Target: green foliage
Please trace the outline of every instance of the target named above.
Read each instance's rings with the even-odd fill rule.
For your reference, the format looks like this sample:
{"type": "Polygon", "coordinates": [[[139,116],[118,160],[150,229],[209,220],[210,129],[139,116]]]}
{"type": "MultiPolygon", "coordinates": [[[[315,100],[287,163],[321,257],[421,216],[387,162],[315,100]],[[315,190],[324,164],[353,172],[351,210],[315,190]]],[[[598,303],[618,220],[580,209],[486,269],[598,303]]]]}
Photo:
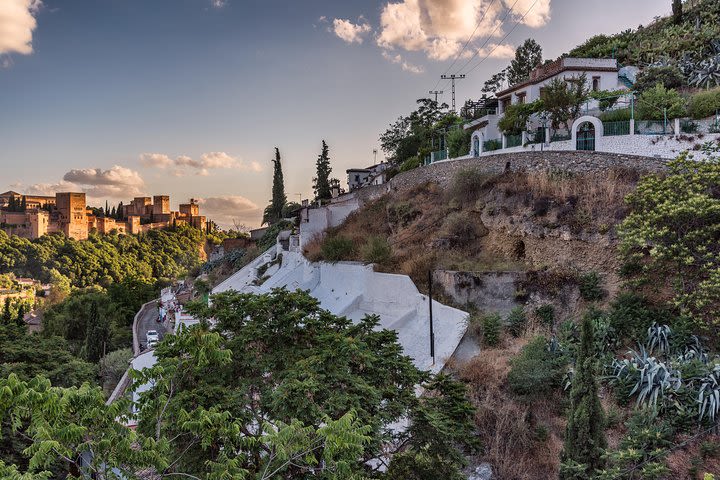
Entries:
{"type": "Polygon", "coordinates": [[[106,392],[111,392],[118,383],[129,366],[133,353],[131,348],[124,348],[109,353],[102,358],[99,363],[100,367],[100,377],[102,378],[103,386],[106,392]]]}
{"type": "Polygon", "coordinates": [[[680,312],[707,326],[716,326],[720,297],[720,245],[717,240],[720,235],[720,197],[717,193],[720,183],[720,163],[716,160],[696,162],[683,155],[669,164],[669,173],[663,176],[653,175],[643,178],[635,191],[627,199],[632,210],[620,226],[621,252],[626,262],[641,266],[634,277],[653,281],[673,287],[675,291],[672,303],[680,312]]]}
{"type": "Polygon", "coordinates": [[[421,160],[418,156],[414,156],[406,159],[400,166],[399,171],[404,172],[417,168],[422,164],[421,160]]]}
{"type": "Polygon", "coordinates": [[[355,247],[353,242],[351,239],[341,236],[332,236],[328,235],[323,240],[321,246],[321,253],[324,260],[332,262],[335,262],[343,260],[348,260],[352,255],[355,247]]]}
{"type": "Polygon", "coordinates": [[[548,113],[551,123],[552,128],[556,130],[563,126],[569,131],[571,122],[578,117],[583,103],[588,96],[589,90],[587,86],[586,76],[584,73],[578,77],[570,78],[563,80],[555,78],[543,89],[541,97],[544,111],[548,113]]]}
{"type": "Polygon", "coordinates": [[[188,226],[165,230],[153,230],[137,235],[101,235],[91,234],[88,240],[77,241],[58,234],[46,235],[38,239],[30,240],[8,235],[0,230],[0,273],[13,273],[20,277],[30,277],[46,282],[82,288],[98,285],[105,287],[128,278],[136,278],[151,281],[162,278],[178,278],[189,270],[200,265],[200,250],[205,240],[204,233],[188,226]]]}
{"type": "Polygon", "coordinates": [[[638,74],[636,83],[633,88],[637,93],[642,93],[658,84],[662,85],[667,89],[678,89],[684,86],[686,82],[684,76],[677,66],[669,66],[664,66],[652,67],[645,69],[638,74]]]}
{"type": "Polygon", "coordinates": [[[630,108],[623,108],[621,109],[609,110],[602,112],[598,117],[604,122],[628,121],[631,120],[632,114],[630,108]]]}
{"type": "Polygon", "coordinates": [[[386,237],[378,236],[369,236],[366,243],[361,247],[361,253],[363,260],[369,263],[384,264],[388,263],[391,260],[393,251],[391,246],[386,237]]]}
{"type": "Polygon", "coordinates": [[[605,293],[602,287],[602,280],[597,272],[589,272],[579,276],[579,289],[582,298],[587,301],[596,301],[602,299],[605,293]]]}
{"type": "MultiPolygon", "coordinates": [[[[431,99],[426,98],[417,100],[418,108],[406,116],[402,116],[380,135],[380,142],[382,150],[386,153],[391,161],[401,165],[413,157],[417,157],[417,163],[425,156],[420,154],[422,149],[430,151],[432,140],[438,136],[437,128],[456,123],[457,117],[447,113],[448,104],[439,104],[431,99]],[[446,125],[439,125],[440,120],[448,118],[446,125]]],[[[406,171],[412,168],[410,163],[401,171],[406,171]]]]}
{"type": "MultiPolygon", "coordinates": [[[[465,397],[464,387],[445,377],[433,378],[417,369],[397,344],[397,332],[378,329],[378,316],[369,316],[356,323],[321,309],[318,302],[306,293],[276,290],[269,294],[254,295],[229,292],[213,296],[211,306],[194,305],[190,312],[201,319],[215,318],[218,323],[212,332],[202,325],[192,327],[183,334],[169,337],[156,348],[158,364],[137,374],[137,383],[154,382],[156,389],[141,395],[139,433],[164,438],[179,437],[169,447],[176,456],[185,451],[177,466],[183,472],[203,475],[212,465],[223,462],[223,452],[238,452],[238,467],[255,475],[264,470],[267,457],[260,432],[253,428],[259,418],[269,425],[297,422],[314,430],[353,411],[358,424],[368,427],[362,434],[370,438],[345,459],[343,473],[331,478],[351,478],[362,473],[369,474],[367,464],[383,454],[383,445],[404,438],[411,459],[425,452],[439,465],[452,465],[456,472],[464,462],[458,449],[469,443],[472,433],[472,409],[465,397]],[[208,414],[218,414],[217,432],[207,431],[206,441],[192,441],[196,434],[185,435],[183,426],[190,420],[200,428],[207,424],[203,419],[208,414]],[[410,431],[400,433],[387,429],[391,424],[405,418],[413,419],[410,431]],[[418,399],[415,394],[416,385],[423,385],[427,392],[427,398],[418,399]]],[[[307,452],[300,467],[286,466],[284,478],[302,478],[307,472],[303,465],[322,465],[322,449],[307,452]]]]}
{"type": "Polygon", "coordinates": [[[528,79],[532,70],[541,65],[542,61],[542,47],[533,39],[528,39],[516,49],[515,56],[507,70],[507,77],[509,85],[515,85],[528,79]]]}
{"type": "Polygon", "coordinates": [[[667,118],[668,120],[685,116],[686,110],[685,100],[682,97],[676,90],[666,88],[661,83],[656,85],[644,91],[638,98],[636,102],[636,112],[637,118],[644,120],[662,120],[667,118]]]}
{"type": "Polygon", "coordinates": [[[464,130],[460,125],[459,128],[452,129],[447,133],[446,140],[449,158],[454,158],[468,154],[472,134],[472,130],[464,130]]]}
{"type": "Polygon", "coordinates": [[[540,319],[543,324],[547,326],[551,326],[554,324],[555,316],[554,307],[550,304],[547,304],[540,306],[535,309],[535,315],[540,319]]]}
{"type": "Polygon", "coordinates": [[[478,238],[478,233],[473,221],[465,211],[451,212],[445,219],[442,226],[442,232],[443,236],[448,242],[450,247],[465,247],[469,245],[478,238]]]}
{"type": "Polygon", "coordinates": [[[513,308],[506,318],[505,322],[511,335],[515,337],[520,337],[523,333],[525,329],[527,321],[524,311],[523,307],[519,306],[513,308]]]}
{"type": "Polygon", "coordinates": [[[287,202],[287,199],[284,188],[284,181],[282,169],[281,158],[279,148],[275,147],[275,157],[272,161],[273,165],[273,176],[272,197],[270,205],[265,210],[262,223],[270,225],[283,218],[283,210],[287,202]]]}
{"type": "Polygon", "coordinates": [[[646,302],[644,298],[634,293],[626,292],[622,292],[613,301],[608,316],[610,324],[620,338],[640,338],[656,317],[656,311],[646,302]]]}
{"type": "Polygon", "coordinates": [[[313,188],[316,200],[325,200],[331,198],[330,180],[330,176],[332,169],[330,165],[329,150],[327,143],[323,139],[321,152],[316,162],[316,176],[313,180],[313,188]]]}
{"type": "Polygon", "coordinates": [[[537,100],[530,103],[520,103],[511,105],[507,107],[502,118],[498,120],[498,128],[504,133],[510,135],[518,135],[528,130],[528,124],[532,115],[542,111],[544,106],[542,100],[537,100]]]}
{"type": "Polygon", "coordinates": [[[595,339],[593,324],[588,315],[583,320],[581,328],[581,340],[575,363],[575,372],[570,393],[570,406],[563,453],[563,460],[571,460],[586,467],[586,473],[592,472],[604,466],[603,452],[607,445],[604,431],[605,425],[605,415],[598,396],[597,373],[595,339]]]}
{"type": "Polygon", "coordinates": [[[264,252],[275,245],[276,245],[277,241],[277,237],[281,231],[290,229],[292,226],[291,222],[282,221],[274,224],[268,228],[261,238],[257,243],[257,248],[262,252],[264,252]]]}
{"type": "Polygon", "coordinates": [[[501,327],[501,319],[498,313],[497,313],[483,315],[481,320],[483,345],[490,347],[493,347],[498,345],[500,341],[501,327]]]}
{"type": "Polygon", "coordinates": [[[718,114],[720,111],[720,88],[716,88],[708,91],[703,91],[693,94],[690,98],[688,106],[688,113],[692,118],[701,119],[709,117],[718,114]]]}
{"type": "Polygon", "coordinates": [[[549,349],[547,339],[540,336],[531,340],[511,362],[511,369],[508,375],[508,384],[513,393],[528,398],[540,398],[554,391],[560,386],[565,370],[566,361],[560,354],[549,349]]]}

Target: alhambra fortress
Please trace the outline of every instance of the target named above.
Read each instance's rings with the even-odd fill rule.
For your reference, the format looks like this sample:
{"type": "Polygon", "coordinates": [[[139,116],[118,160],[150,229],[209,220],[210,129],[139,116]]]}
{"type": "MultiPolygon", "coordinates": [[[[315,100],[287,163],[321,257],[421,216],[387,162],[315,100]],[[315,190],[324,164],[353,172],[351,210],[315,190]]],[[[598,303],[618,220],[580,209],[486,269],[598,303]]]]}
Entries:
{"type": "Polygon", "coordinates": [[[10,234],[25,238],[34,239],[49,233],[61,232],[71,238],[78,240],[87,239],[90,232],[95,231],[101,234],[107,234],[114,231],[121,234],[137,234],[153,229],[159,229],[182,225],[189,225],[202,230],[206,229],[206,217],[199,214],[199,206],[196,200],[191,199],[189,203],[181,204],[178,211],[170,211],[170,197],[166,195],[159,195],[151,197],[136,197],[113,217],[96,213],[96,210],[87,207],[86,194],[69,192],[58,193],[54,196],[41,196],[25,195],[12,191],[0,194],[0,229],[10,234]]]}

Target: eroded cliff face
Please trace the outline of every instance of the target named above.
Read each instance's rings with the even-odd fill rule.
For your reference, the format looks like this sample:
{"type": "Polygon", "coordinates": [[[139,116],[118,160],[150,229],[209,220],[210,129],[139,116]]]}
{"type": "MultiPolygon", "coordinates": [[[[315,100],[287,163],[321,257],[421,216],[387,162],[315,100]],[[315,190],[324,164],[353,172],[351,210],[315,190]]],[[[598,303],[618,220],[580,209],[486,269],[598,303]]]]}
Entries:
{"type": "MultiPolygon", "coordinates": [[[[354,249],[344,260],[367,260],[368,239],[374,237],[386,238],[393,255],[377,264],[378,270],[409,274],[421,289],[426,288],[428,271],[435,271],[435,279],[456,304],[470,303],[481,309],[489,308],[503,313],[514,304],[534,306],[553,302],[565,317],[573,315],[583,307],[578,290],[580,279],[591,272],[597,273],[609,299],[620,289],[617,227],[628,212],[623,198],[635,188],[641,174],[634,169],[614,167],[598,172],[519,171],[496,174],[484,172],[480,169],[455,169],[453,176],[440,182],[428,181],[391,192],[368,202],[342,225],[329,231],[325,240],[340,237],[353,241],[354,249]],[[462,275],[441,275],[444,271],[473,273],[479,281],[465,282],[462,275]],[[514,299],[507,299],[510,288],[507,274],[513,278],[514,299]]],[[[309,256],[322,256],[320,243],[307,249],[309,256]]]]}

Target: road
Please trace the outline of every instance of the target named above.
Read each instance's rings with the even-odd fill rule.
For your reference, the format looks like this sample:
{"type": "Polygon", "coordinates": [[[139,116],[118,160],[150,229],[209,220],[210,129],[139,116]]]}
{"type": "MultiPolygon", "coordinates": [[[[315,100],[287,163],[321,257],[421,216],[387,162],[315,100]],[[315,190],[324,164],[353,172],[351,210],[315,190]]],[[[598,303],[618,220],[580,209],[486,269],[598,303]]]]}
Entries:
{"type": "Polygon", "coordinates": [[[146,349],[146,338],[148,330],[156,330],[159,334],[160,340],[162,340],[166,332],[164,325],[157,321],[159,317],[157,304],[157,300],[148,304],[140,311],[138,319],[138,338],[142,352],[146,349]]]}

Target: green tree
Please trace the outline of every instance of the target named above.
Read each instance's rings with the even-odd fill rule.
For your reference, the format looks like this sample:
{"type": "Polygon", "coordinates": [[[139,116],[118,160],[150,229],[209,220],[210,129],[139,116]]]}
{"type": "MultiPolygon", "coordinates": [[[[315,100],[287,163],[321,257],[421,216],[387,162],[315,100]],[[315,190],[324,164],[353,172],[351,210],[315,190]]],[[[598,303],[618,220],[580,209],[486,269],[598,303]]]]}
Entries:
{"type": "Polygon", "coordinates": [[[664,84],[658,83],[654,87],[650,88],[642,93],[637,100],[636,105],[636,113],[639,118],[645,120],[658,120],[679,118],[685,115],[686,111],[686,103],[682,96],[675,90],[665,88],[664,84]]]}
{"type": "Polygon", "coordinates": [[[542,47],[533,39],[528,39],[516,49],[515,56],[507,70],[507,80],[510,85],[516,85],[529,79],[530,72],[542,64],[542,47]]]}
{"type": "Polygon", "coordinates": [[[100,316],[97,301],[92,301],[90,307],[90,311],[86,329],[84,348],[85,359],[90,362],[94,363],[98,362],[108,348],[109,338],[109,330],[107,322],[105,318],[100,316]]]}
{"type": "MultiPolygon", "coordinates": [[[[156,438],[179,438],[170,448],[176,453],[185,452],[177,467],[183,471],[197,475],[223,459],[223,451],[240,452],[239,466],[254,476],[264,470],[267,457],[261,441],[263,434],[254,425],[299,422],[312,430],[317,430],[330,420],[337,421],[352,411],[360,424],[370,427],[364,434],[370,439],[347,466],[345,478],[369,473],[368,465],[383,455],[383,445],[402,445],[416,453],[428,450],[453,453],[433,456],[434,461],[449,464],[457,472],[465,462],[456,450],[472,438],[472,409],[464,395],[464,390],[449,379],[433,381],[429,374],[419,371],[402,352],[395,332],[378,329],[378,317],[370,316],[357,323],[322,310],[318,302],[306,293],[276,290],[269,294],[253,295],[230,292],[213,296],[210,306],[196,304],[188,309],[204,321],[181,335],[168,337],[156,350],[158,364],[142,373],[137,384],[152,382],[156,388],[141,396],[139,433],[156,438]],[[206,412],[229,412],[235,429],[246,438],[242,443],[233,437],[224,437],[206,444],[183,434],[182,426],[188,412],[206,412]],[[388,427],[402,418],[425,419],[438,432],[425,438],[416,437],[414,431],[396,432],[388,427]],[[429,400],[418,400],[414,392],[417,385],[424,385],[429,400]],[[217,320],[215,330],[208,331],[204,319],[217,320]]],[[[302,478],[303,468],[288,466],[284,478],[302,478]]],[[[308,453],[308,462],[319,464],[322,451],[308,453]]]]}
{"type": "Polygon", "coordinates": [[[507,68],[491,76],[484,84],[481,92],[488,94],[494,94],[501,89],[503,84],[507,78],[508,72],[507,68]]]}
{"type": "Polygon", "coordinates": [[[703,162],[694,161],[687,154],[681,154],[677,159],[669,162],[667,174],[646,176],[640,182],[636,190],[627,199],[631,211],[619,228],[621,239],[621,253],[627,265],[632,266],[627,273],[638,282],[650,282],[674,289],[672,305],[684,315],[694,318],[702,328],[718,328],[717,312],[720,308],[720,204],[720,162],[716,157],[703,162]]]}
{"type": "Polygon", "coordinates": [[[279,148],[275,147],[275,159],[272,160],[273,164],[273,176],[272,197],[270,205],[265,210],[263,218],[263,224],[271,225],[283,218],[283,209],[287,201],[287,199],[284,188],[284,181],[282,169],[281,158],[279,148]]]}
{"type": "Polygon", "coordinates": [[[563,125],[569,132],[572,121],[577,118],[580,112],[582,104],[587,98],[589,93],[586,74],[576,77],[562,80],[557,78],[552,80],[542,92],[541,97],[543,108],[549,115],[553,129],[558,129],[563,125]]]}
{"type": "Polygon", "coordinates": [[[330,175],[332,171],[330,164],[328,147],[325,141],[323,139],[321,152],[316,162],[316,176],[313,180],[313,187],[316,200],[325,200],[331,198],[330,181],[330,175]]]}
{"type": "Polygon", "coordinates": [[[431,151],[432,138],[437,136],[433,126],[449,115],[447,111],[448,107],[445,103],[441,104],[429,98],[423,98],[416,101],[418,108],[406,116],[402,116],[380,135],[380,144],[382,149],[391,161],[399,165],[408,160],[416,157],[424,151],[431,151]]]}
{"type": "Polygon", "coordinates": [[[3,309],[2,318],[4,324],[8,324],[10,323],[12,319],[11,304],[11,300],[9,296],[6,296],[4,300],[4,305],[3,309]]]}
{"type": "Polygon", "coordinates": [[[683,18],[683,9],[682,0],[672,0],[672,6],[673,20],[676,25],[681,25],[683,18]]]}
{"type": "Polygon", "coordinates": [[[591,315],[586,315],[583,319],[581,329],[581,340],[576,360],[576,369],[570,393],[570,405],[567,428],[563,453],[563,460],[574,462],[583,466],[587,475],[605,465],[602,456],[607,445],[604,431],[605,425],[605,416],[598,396],[597,373],[597,368],[595,356],[595,342],[591,315]]]}

